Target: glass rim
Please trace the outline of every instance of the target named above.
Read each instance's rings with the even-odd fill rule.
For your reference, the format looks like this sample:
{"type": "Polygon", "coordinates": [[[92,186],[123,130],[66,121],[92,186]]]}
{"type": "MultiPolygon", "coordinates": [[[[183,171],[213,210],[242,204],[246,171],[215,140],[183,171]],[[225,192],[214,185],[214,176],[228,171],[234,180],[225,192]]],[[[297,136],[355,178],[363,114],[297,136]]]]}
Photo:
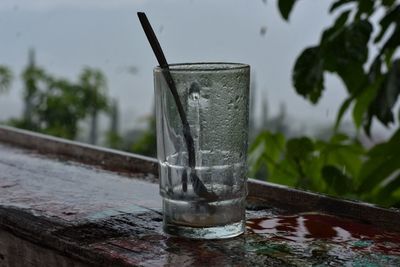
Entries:
{"type": "MultiPolygon", "coordinates": [[[[242,70],[249,69],[250,65],[242,63],[226,62],[194,62],[192,63],[177,63],[169,64],[169,71],[172,72],[186,72],[197,71],[201,72],[214,71],[225,71],[242,70]]],[[[154,71],[160,72],[166,69],[159,66],[154,67],[154,71]]]]}

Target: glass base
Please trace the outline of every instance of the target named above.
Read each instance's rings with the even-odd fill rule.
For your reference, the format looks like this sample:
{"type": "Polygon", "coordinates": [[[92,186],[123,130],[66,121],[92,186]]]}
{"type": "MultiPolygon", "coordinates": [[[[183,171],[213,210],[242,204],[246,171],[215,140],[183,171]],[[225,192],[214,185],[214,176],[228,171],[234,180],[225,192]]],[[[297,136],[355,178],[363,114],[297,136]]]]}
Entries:
{"type": "Polygon", "coordinates": [[[207,227],[202,228],[200,227],[192,227],[180,225],[169,224],[164,222],[163,228],[165,233],[175,236],[184,237],[192,239],[223,239],[235,237],[240,235],[245,232],[245,220],[239,222],[221,226],[207,227]]]}

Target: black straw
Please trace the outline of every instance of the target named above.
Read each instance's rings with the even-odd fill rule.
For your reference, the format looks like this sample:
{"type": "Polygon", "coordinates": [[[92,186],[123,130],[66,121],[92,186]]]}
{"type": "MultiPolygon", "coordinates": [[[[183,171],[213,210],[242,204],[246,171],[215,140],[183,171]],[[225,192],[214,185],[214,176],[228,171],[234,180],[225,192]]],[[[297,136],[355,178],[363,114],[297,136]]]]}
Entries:
{"type": "MultiPolygon", "coordinates": [[[[183,133],[187,148],[188,154],[188,164],[191,169],[190,176],[193,187],[194,192],[199,196],[204,198],[209,201],[215,201],[218,197],[214,193],[210,193],[194,171],[196,165],[194,143],[193,138],[191,134],[190,127],[176,88],[174,81],[169,70],[169,66],[160,45],[156,36],[148,20],[146,15],[142,12],[138,12],[137,14],[142,26],[145,33],[154,53],[161,68],[164,77],[174,98],[182,124],[183,128],[183,133]]],[[[187,179],[186,172],[184,172],[182,178],[182,183],[183,191],[186,192],[187,190],[187,179]]]]}

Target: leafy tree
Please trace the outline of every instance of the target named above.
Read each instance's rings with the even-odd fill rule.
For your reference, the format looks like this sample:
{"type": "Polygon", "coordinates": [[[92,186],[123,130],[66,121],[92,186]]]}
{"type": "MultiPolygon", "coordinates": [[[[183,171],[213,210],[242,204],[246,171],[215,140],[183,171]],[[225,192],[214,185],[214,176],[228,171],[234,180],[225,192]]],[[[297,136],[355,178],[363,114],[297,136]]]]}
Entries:
{"type": "Polygon", "coordinates": [[[123,142],[122,138],[119,133],[119,115],[118,104],[117,100],[114,99],[109,106],[110,127],[108,132],[106,134],[106,145],[109,147],[116,149],[122,149],[122,144],[123,142]]]}
{"type": "Polygon", "coordinates": [[[107,85],[106,78],[100,70],[87,67],[83,69],[80,75],[79,81],[82,91],[83,103],[88,110],[91,122],[90,124],[90,128],[89,143],[96,144],[97,140],[98,116],[100,111],[108,111],[108,103],[106,93],[107,89],[107,85]]]}
{"type": "Polygon", "coordinates": [[[12,124],[18,127],[30,130],[39,131],[39,118],[37,117],[37,113],[33,112],[34,108],[39,105],[40,100],[40,96],[39,92],[44,91],[48,80],[48,76],[42,68],[37,66],[35,60],[35,53],[33,49],[30,49],[28,57],[28,63],[22,73],[21,77],[24,85],[23,90],[24,110],[22,119],[12,120],[12,124]]]}
{"type": "Polygon", "coordinates": [[[12,81],[13,79],[13,75],[10,69],[6,66],[0,65],[0,93],[5,92],[7,92],[11,86],[12,81]]]}
{"type": "Polygon", "coordinates": [[[41,68],[33,64],[29,64],[23,72],[22,78],[25,85],[24,92],[25,107],[24,116],[20,119],[14,119],[9,122],[17,127],[31,130],[74,140],[78,132],[78,121],[84,118],[87,112],[87,108],[83,105],[82,100],[81,88],[77,85],[65,79],[60,78],[56,78],[47,73],[41,68]]]}
{"type": "MultiPolygon", "coordinates": [[[[78,133],[78,123],[86,117],[91,115],[92,121],[92,130],[96,129],[98,112],[107,108],[107,99],[104,92],[106,85],[104,75],[98,70],[87,68],[83,69],[78,82],[72,82],[66,79],[55,77],[36,65],[33,50],[30,50],[28,64],[21,75],[24,86],[23,93],[25,105],[23,118],[11,120],[9,124],[22,128],[70,139],[75,139],[78,133]]],[[[95,133],[91,135],[96,137],[95,133]]]]}
{"type": "Polygon", "coordinates": [[[37,115],[40,127],[40,131],[51,135],[58,136],[74,140],[78,132],[78,124],[79,120],[83,119],[87,112],[86,107],[82,105],[81,88],[77,85],[72,83],[67,80],[58,78],[48,77],[47,86],[46,91],[41,92],[38,96],[39,100],[39,105],[35,107],[34,112],[37,115]]]}
{"type": "Polygon", "coordinates": [[[147,156],[156,157],[157,153],[156,136],[156,125],[155,110],[153,107],[153,113],[152,115],[148,117],[148,127],[142,134],[136,142],[132,145],[131,150],[132,152],[145,155],[147,156]]]}
{"type": "Polygon", "coordinates": [[[272,182],[280,183],[299,188],[312,190],[342,196],[353,197],[357,185],[356,180],[349,178],[353,177],[359,173],[362,165],[362,157],[366,151],[361,144],[350,139],[346,135],[340,134],[335,135],[328,141],[315,140],[305,137],[295,138],[287,140],[281,133],[262,132],[257,138],[250,148],[249,161],[250,168],[249,175],[254,177],[259,169],[264,165],[268,171],[268,179],[272,182]]]}
{"type": "MultiPolygon", "coordinates": [[[[322,34],[319,44],[306,48],[297,59],[293,71],[293,83],[297,92],[313,103],[317,103],[321,97],[324,89],[324,73],[329,72],[338,75],[343,82],[349,95],[342,105],[337,118],[338,126],[344,113],[353,105],[353,121],[357,128],[363,127],[365,131],[369,136],[373,119],[380,121],[383,125],[388,126],[394,122],[395,104],[400,92],[400,58],[395,58],[395,53],[400,44],[400,5],[392,0],[336,0],[331,6],[330,13],[339,12],[333,25],[325,30],[322,34]],[[377,35],[373,36],[374,26],[371,22],[371,17],[383,13],[379,20],[379,29],[377,35]],[[377,53],[369,63],[371,48],[377,49],[377,53]]],[[[282,1],[278,3],[286,3],[285,9],[281,8],[284,17],[288,18],[291,8],[287,3],[292,1],[282,1]]]]}
{"type": "MultiPolygon", "coordinates": [[[[352,107],[353,122],[358,132],[363,130],[370,136],[373,122],[378,121],[389,128],[395,122],[396,104],[400,91],[400,58],[396,57],[396,52],[400,45],[400,4],[393,0],[336,0],[331,4],[330,13],[337,13],[334,24],[322,32],[319,44],[305,48],[295,62],[293,72],[293,84],[298,93],[314,104],[319,101],[325,88],[324,75],[327,71],[338,75],[345,85],[348,95],[338,112],[335,127],[336,132],[345,112],[352,107]],[[377,35],[373,35],[375,26],[371,21],[372,16],[378,17],[381,13],[377,35]],[[370,54],[371,47],[378,51],[372,58],[370,54]]],[[[400,128],[398,128],[390,139],[367,150],[361,146],[359,142],[342,134],[336,133],[329,142],[315,140],[305,137],[286,140],[283,135],[264,132],[259,135],[251,146],[249,155],[250,175],[255,175],[263,168],[267,169],[268,180],[296,187],[352,198],[357,198],[387,206],[400,206],[400,128]]],[[[295,0],[278,0],[278,7],[284,20],[289,20],[291,12],[296,2],[295,0]]]]}

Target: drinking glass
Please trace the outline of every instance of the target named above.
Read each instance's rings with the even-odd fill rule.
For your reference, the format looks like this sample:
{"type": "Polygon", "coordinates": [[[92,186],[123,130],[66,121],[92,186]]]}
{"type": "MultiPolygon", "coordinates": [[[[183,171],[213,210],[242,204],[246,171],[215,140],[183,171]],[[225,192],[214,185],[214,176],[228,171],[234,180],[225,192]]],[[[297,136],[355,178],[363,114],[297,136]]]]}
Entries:
{"type": "Polygon", "coordinates": [[[155,97],[157,133],[157,155],[159,163],[160,191],[163,201],[163,228],[166,233],[196,239],[215,239],[233,237],[245,232],[245,200],[247,193],[246,164],[248,143],[249,91],[250,69],[249,65],[237,63],[186,63],[170,65],[168,69],[158,67],[154,69],[155,97]],[[172,79],[180,104],[174,96],[171,84],[167,82],[168,76],[172,79]]]}

